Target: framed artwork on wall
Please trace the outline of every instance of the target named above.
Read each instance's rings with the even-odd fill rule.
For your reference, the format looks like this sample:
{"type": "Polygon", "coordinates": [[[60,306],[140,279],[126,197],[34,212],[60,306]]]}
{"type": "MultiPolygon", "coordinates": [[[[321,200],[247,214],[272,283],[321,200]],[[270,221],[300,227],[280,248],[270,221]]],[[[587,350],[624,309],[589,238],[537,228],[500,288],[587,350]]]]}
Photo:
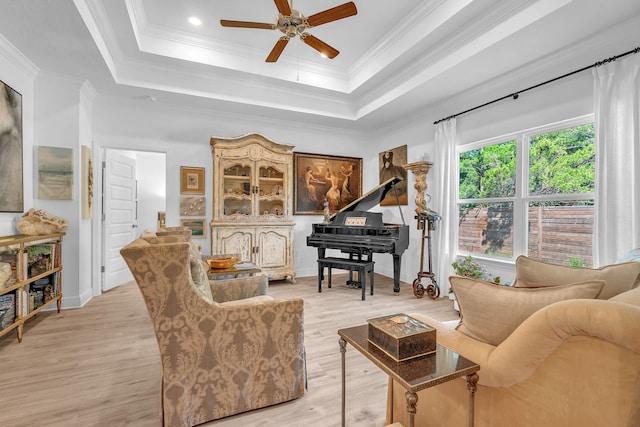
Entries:
{"type": "Polygon", "coordinates": [[[82,184],[82,195],[81,193],[82,201],[82,218],[92,218],[93,206],[93,162],[92,151],[90,147],[82,145],[81,149],[82,175],[81,186],[82,184]]]}
{"type": "Polygon", "coordinates": [[[181,188],[180,190],[181,194],[205,194],[204,179],[205,181],[205,169],[201,167],[193,167],[181,166],[181,188]]]}
{"type": "Polygon", "coordinates": [[[24,212],[23,167],[22,108],[22,95],[16,91],[2,81],[0,81],[0,125],[0,212],[24,212]]]}
{"type": "Polygon", "coordinates": [[[206,218],[200,218],[196,219],[181,219],[181,226],[189,228],[192,232],[192,238],[206,238],[206,218]]]}
{"type": "Polygon", "coordinates": [[[335,212],[346,206],[362,195],[362,158],[346,157],[328,155],[294,152],[294,214],[308,214],[319,215],[323,214],[325,199],[328,203],[330,211],[335,212]]]}
{"type": "Polygon", "coordinates": [[[73,200],[73,150],[69,148],[40,146],[37,148],[38,158],[37,162],[38,180],[38,198],[45,200],[73,200]]]}
{"type": "Polygon", "coordinates": [[[187,196],[183,197],[180,197],[180,216],[200,216],[205,215],[206,211],[206,198],[197,196],[187,196]]]}
{"type": "Polygon", "coordinates": [[[403,205],[408,205],[407,170],[403,167],[407,162],[407,145],[402,146],[387,150],[379,153],[379,183],[381,184],[397,175],[404,180],[395,184],[398,199],[393,191],[389,191],[381,202],[380,206],[394,206],[398,204],[403,205]]]}

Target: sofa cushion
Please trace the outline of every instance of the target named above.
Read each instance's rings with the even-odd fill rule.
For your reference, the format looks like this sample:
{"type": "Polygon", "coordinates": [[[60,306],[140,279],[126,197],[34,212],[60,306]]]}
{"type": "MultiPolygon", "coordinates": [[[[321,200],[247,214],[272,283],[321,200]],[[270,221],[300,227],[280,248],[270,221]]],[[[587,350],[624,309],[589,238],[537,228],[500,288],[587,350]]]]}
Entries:
{"type": "Polygon", "coordinates": [[[509,336],[520,324],[532,314],[545,306],[564,300],[583,298],[592,299],[596,298],[604,286],[604,281],[596,280],[550,287],[526,288],[519,288],[499,285],[477,279],[451,275],[449,279],[460,308],[461,321],[456,329],[462,333],[477,340],[496,346],[509,336]]]}
{"type": "Polygon", "coordinates": [[[638,285],[640,278],[640,262],[630,262],[619,264],[615,264],[596,269],[568,267],[561,265],[542,262],[525,256],[519,256],[516,261],[516,274],[515,287],[540,287],[561,285],[592,280],[601,280],[606,284],[597,299],[608,299],[616,295],[631,289],[638,285]]]}

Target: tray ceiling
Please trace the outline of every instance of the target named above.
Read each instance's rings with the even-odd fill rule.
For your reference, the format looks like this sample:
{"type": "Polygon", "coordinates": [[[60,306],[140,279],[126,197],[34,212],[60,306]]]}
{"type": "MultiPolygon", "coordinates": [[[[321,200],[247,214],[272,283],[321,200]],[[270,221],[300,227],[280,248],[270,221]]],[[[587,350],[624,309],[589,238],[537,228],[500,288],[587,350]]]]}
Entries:
{"type": "MultiPolygon", "coordinates": [[[[62,1],[12,0],[0,2],[0,33],[40,68],[89,80],[100,95],[149,97],[212,108],[267,109],[273,115],[297,114],[311,121],[331,120],[367,124],[391,121],[450,96],[556,55],[640,14],[640,3],[626,0],[515,0],[507,2],[495,0],[406,0],[395,2],[356,0],[357,15],[312,28],[309,32],[341,52],[334,60],[326,59],[298,39],[292,39],[276,64],[264,60],[282,33],[277,30],[226,28],[219,24],[220,19],[275,23],[277,10],[273,0],[66,0],[62,1]],[[187,20],[194,15],[202,20],[201,27],[192,26],[187,20]]],[[[308,16],[341,4],[343,0],[294,0],[293,8],[308,16]]],[[[585,52],[577,48],[576,55],[585,52]]]]}

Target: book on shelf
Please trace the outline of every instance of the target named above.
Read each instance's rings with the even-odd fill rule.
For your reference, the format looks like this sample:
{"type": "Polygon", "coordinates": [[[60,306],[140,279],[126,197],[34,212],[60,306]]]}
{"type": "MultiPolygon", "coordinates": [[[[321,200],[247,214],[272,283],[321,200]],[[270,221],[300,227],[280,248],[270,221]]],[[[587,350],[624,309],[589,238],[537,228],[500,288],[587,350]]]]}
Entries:
{"type": "Polygon", "coordinates": [[[25,263],[26,278],[29,278],[37,276],[53,269],[56,255],[56,244],[50,243],[46,243],[42,244],[37,244],[25,247],[25,255],[24,259],[25,263]]]}
{"type": "Polygon", "coordinates": [[[4,329],[11,325],[14,321],[16,316],[16,310],[15,297],[14,293],[11,292],[0,296],[0,330],[4,329]]]}
{"type": "Polygon", "coordinates": [[[17,275],[18,255],[17,251],[5,251],[0,253],[0,290],[4,288],[8,287],[14,284],[17,279],[17,275]]]}
{"type": "Polygon", "coordinates": [[[57,273],[52,274],[36,280],[29,285],[30,298],[33,297],[33,303],[29,310],[35,309],[50,301],[55,298],[56,294],[55,290],[57,278],[57,273]]]}

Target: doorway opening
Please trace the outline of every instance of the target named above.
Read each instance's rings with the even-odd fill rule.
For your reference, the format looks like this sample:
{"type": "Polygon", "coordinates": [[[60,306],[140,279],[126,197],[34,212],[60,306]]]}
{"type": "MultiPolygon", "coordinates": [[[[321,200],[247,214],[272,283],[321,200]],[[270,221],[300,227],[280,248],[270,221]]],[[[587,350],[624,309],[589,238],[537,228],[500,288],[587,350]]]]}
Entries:
{"type": "Polygon", "coordinates": [[[101,284],[99,292],[103,292],[133,280],[131,273],[119,253],[120,249],[146,230],[155,231],[157,227],[158,213],[166,211],[166,153],[115,149],[104,149],[102,157],[102,215],[101,238],[101,284]]]}

